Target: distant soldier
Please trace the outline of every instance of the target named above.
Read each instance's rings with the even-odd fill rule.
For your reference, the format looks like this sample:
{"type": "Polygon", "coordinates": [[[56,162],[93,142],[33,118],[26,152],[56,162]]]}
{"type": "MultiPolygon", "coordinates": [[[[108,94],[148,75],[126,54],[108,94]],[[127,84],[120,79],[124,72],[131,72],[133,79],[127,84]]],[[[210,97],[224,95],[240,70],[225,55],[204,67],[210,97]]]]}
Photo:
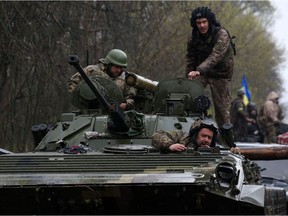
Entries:
{"type": "Polygon", "coordinates": [[[264,143],[264,137],[260,129],[258,121],[258,112],[256,104],[253,102],[249,102],[247,105],[247,111],[249,119],[253,120],[251,121],[249,121],[248,124],[248,129],[247,133],[248,135],[248,139],[247,141],[264,143]]]}
{"type": "Polygon", "coordinates": [[[233,130],[234,140],[237,142],[245,141],[245,138],[246,140],[248,133],[247,135],[248,125],[247,127],[248,122],[250,122],[254,121],[248,118],[248,113],[246,112],[246,108],[244,102],[243,103],[243,98],[245,93],[243,89],[239,89],[237,92],[237,98],[234,99],[231,104],[231,111],[230,109],[231,117],[231,122],[233,125],[233,130]]]}
{"type": "Polygon", "coordinates": [[[234,62],[233,61],[233,48],[230,36],[227,30],[223,28],[217,20],[214,13],[207,7],[197,7],[192,13],[190,21],[192,29],[192,33],[188,40],[186,59],[187,64],[186,67],[186,76],[191,80],[196,79],[200,81],[205,88],[209,84],[212,95],[215,112],[215,118],[217,123],[220,127],[225,123],[230,123],[230,109],[231,101],[230,84],[233,73],[234,62]]]}
{"type": "Polygon", "coordinates": [[[164,130],[154,132],[152,136],[152,145],[159,149],[162,152],[167,152],[165,153],[173,152],[177,152],[186,151],[188,144],[196,150],[200,147],[215,147],[216,143],[216,139],[218,132],[218,128],[216,124],[213,120],[207,119],[203,120],[199,119],[192,124],[189,133],[183,132],[182,130],[168,131],[162,131],[164,130]]]}
{"type": "MultiPolygon", "coordinates": [[[[123,69],[127,67],[127,57],[126,53],[118,49],[114,49],[109,52],[105,58],[99,59],[97,65],[90,65],[84,68],[84,72],[90,77],[97,76],[104,77],[113,80],[116,84],[122,91],[126,102],[120,103],[119,107],[123,110],[128,110],[133,108],[134,104],[134,100],[133,98],[136,94],[136,89],[128,85],[125,80],[125,73],[123,69]]],[[[67,87],[69,92],[73,92],[82,79],[82,77],[78,71],[77,73],[72,76],[67,83],[67,87]]]]}
{"type": "Polygon", "coordinates": [[[259,114],[259,125],[260,123],[264,134],[264,143],[277,143],[277,138],[276,127],[279,126],[280,122],[284,117],[282,114],[282,110],[280,106],[279,105],[279,95],[274,91],[273,91],[269,93],[265,102],[261,108],[259,114]]]}

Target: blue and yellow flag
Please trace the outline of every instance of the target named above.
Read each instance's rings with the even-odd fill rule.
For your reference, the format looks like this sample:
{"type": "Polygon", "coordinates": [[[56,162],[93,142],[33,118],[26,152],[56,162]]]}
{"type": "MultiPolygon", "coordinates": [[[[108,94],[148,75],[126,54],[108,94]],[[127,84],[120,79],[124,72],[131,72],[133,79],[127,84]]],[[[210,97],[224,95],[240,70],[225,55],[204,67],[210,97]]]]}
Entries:
{"type": "Polygon", "coordinates": [[[251,94],[249,90],[248,85],[246,78],[245,74],[244,76],[243,74],[242,81],[242,89],[244,90],[245,94],[243,98],[243,101],[246,106],[251,100],[251,94]]]}

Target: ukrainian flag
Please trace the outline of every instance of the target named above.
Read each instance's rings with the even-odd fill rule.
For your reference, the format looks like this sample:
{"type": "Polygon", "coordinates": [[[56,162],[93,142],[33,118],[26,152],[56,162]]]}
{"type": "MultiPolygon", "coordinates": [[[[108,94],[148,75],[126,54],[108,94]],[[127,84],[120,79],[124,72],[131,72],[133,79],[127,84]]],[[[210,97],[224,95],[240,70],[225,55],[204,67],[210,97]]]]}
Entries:
{"type": "Polygon", "coordinates": [[[247,80],[245,75],[243,75],[242,80],[242,89],[243,89],[245,93],[243,99],[244,104],[247,105],[251,100],[251,94],[249,90],[247,80]]]}

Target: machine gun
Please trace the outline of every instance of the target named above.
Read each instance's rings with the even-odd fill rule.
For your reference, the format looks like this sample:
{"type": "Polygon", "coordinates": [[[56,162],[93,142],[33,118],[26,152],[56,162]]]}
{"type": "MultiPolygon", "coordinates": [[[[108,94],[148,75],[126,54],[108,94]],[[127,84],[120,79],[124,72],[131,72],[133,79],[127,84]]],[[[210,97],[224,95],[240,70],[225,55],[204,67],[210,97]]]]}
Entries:
{"type": "Polygon", "coordinates": [[[120,109],[117,103],[113,104],[113,105],[108,102],[99,91],[92,82],[88,76],[87,76],[79,62],[79,59],[77,55],[70,55],[68,60],[69,64],[75,67],[89,87],[103,106],[106,111],[108,111],[110,117],[113,124],[109,124],[109,129],[114,131],[121,132],[128,132],[129,128],[126,123],[125,120],[125,116],[124,112],[120,109]]]}

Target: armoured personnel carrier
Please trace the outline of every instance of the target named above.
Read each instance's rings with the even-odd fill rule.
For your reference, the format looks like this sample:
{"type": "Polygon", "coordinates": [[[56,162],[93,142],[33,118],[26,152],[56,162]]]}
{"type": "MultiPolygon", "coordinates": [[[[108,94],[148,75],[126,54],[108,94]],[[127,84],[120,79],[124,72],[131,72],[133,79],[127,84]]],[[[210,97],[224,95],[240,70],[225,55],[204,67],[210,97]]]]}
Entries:
{"type": "Polygon", "coordinates": [[[210,105],[209,99],[204,96],[204,90],[198,82],[180,78],[166,80],[159,82],[148,81],[134,74],[126,75],[129,82],[139,88],[136,109],[123,112],[116,107],[123,99],[120,90],[112,81],[98,77],[91,79],[86,76],[76,56],[70,56],[69,61],[81,74],[85,78],[74,93],[72,101],[81,110],[62,114],[59,121],[54,126],[36,125],[32,127],[36,145],[35,151],[28,153],[18,153],[4,152],[0,157],[0,214],[66,214],[135,214],[201,214],[205,215],[224,214],[234,215],[239,214],[275,215],[286,214],[286,192],[281,188],[262,186],[259,166],[242,155],[231,153],[227,147],[195,151],[190,148],[184,153],[163,154],[152,146],[151,137],[154,131],[181,129],[188,132],[192,123],[198,118],[207,119],[207,110],[210,105]]]}

